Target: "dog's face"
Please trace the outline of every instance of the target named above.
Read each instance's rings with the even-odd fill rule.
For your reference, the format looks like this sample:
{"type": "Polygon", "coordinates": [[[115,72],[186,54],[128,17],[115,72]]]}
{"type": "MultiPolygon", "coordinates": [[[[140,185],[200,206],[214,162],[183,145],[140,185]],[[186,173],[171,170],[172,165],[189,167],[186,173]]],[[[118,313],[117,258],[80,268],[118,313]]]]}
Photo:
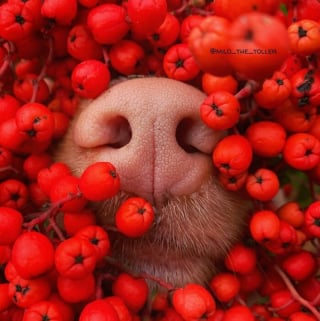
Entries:
{"type": "Polygon", "coordinates": [[[143,237],[135,239],[127,238],[118,233],[110,234],[113,246],[112,254],[135,271],[143,271],[161,278],[178,286],[191,282],[205,283],[214,272],[229,248],[242,234],[247,212],[247,203],[239,195],[226,191],[219,183],[212,164],[211,155],[213,148],[224,133],[212,131],[201,122],[199,115],[199,107],[206,95],[190,85],[165,78],[137,78],[116,84],[95,100],[85,102],[74,119],[67,134],[55,152],[55,160],[64,162],[70,166],[76,175],[80,175],[87,166],[97,161],[111,162],[116,168],[121,180],[121,192],[111,200],[95,204],[99,221],[103,224],[113,224],[115,212],[123,200],[131,196],[141,196],[150,202],[155,208],[155,221],[152,227],[143,237]]]}

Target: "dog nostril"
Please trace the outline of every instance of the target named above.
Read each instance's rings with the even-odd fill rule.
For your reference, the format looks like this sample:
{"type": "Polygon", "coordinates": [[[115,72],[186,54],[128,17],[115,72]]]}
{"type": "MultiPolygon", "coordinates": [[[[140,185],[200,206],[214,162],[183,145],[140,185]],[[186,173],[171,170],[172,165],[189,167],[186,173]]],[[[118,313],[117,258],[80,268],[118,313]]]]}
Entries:
{"type": "Polygon", "coordinates": [[[127,119],[121,116],[115,116],[117,117],[110,118],[107,123],[106,125],[108,133],[108,139],[105,144],[106,146],[118,149],[119,148],[123,147],[129,143],[131,139],[132,135],[132,132],[131,127],[127,119]]]}
{"type": "Polygon", "coordinates": [[[185,118],[180,121],[180,122],[177,127],[176,132],[176,139],[179,146],[187,153],[191,154],[201,152],[193,143],[192,138],[191,140],[190,134],[192,131],[193,126],[194,128],[194,120],[193,120],[189,118],[185,118]]]}

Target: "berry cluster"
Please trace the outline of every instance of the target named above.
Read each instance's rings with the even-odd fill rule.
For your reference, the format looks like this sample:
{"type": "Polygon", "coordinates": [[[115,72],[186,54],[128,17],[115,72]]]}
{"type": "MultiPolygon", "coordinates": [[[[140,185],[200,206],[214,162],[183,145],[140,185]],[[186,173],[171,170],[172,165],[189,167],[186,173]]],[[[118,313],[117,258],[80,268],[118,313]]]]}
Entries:
{"type": "Polygon", "coordinates": [[[320,321],[319,239],[320,233],[320,204],[318,186],[320,182],[320,68],[320,5],[318,1],[245,0],[240,2],[231,0],[143,0],[111,1],[105,0],[0,0],[0,266],[0,320],[113,321],[153,320],[160,321],[206,320],[215,321],[320,321]],[[199,114],[206,126],[226,133],[213,150],[211,159],[223,188],[240,193],[253,202],[246,235],[242,243],[234,244],[225,258],[223,270],[213,276],[207,286],[191,283],[180,289],[146,273],[132,273],[113,258],[108,234],[110,230],[135,238],[141,237],[153,224],[155,216],[152,206],[140,197],[129,198],[118,207],[113,226],[99,226],[91,202],[110,199],[119,192],[120,179],[113,164],[102,162],[92,164],[77,178],[64,163],[53,162],[49,151],[63,137],[82,98],[96,98],[109,87],[111,81],[120,78],[151,75],[168,77],[188,83],[204,91],[208,95],[199,107],[199,114]],[[148,288],[148,282],[156,282],[161,290],[154,293],[148,288]],[[280,204],[275,201],[280,193],[283,199],[280,204]]]}

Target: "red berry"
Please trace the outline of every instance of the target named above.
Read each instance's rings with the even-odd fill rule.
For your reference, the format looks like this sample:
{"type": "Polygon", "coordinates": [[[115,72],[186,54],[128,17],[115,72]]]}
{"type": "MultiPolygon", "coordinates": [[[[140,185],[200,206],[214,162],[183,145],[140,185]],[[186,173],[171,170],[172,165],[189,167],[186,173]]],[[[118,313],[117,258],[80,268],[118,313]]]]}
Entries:
{"type": "Polygon", "coordinates": [[[77,12],[77,1],[75,0],[44,0],[42,5],[41,8],[41,14],[45,17],[51,19],[53,19],[57,24],[62,25],[67,25],[71,24],[71,23],[76,16],[77,12]]]}
{"type": "Polygon", "coordinates": [[[66,175],[57,180],[50,190],[50,199],[52,203],[57,203],[62,211],[73,211],[77,212],[83,209],[87,203],[87,199],[82,196],[79,189],[79,178],[71,175],[66,175]],[[61,207],[60,205],[61,202],[61,207]]]}
{"type": "Polygon", "coordinates": [[[108,67],[103,63],[97,60],[92,59],[90,60],[86,60],[78,64],[74,69],[71,76],[72,86],[73,90],[80,96],[84,98],[95,98],[108,88],[110,80],[110,73],[108,67]]]}
{"type": "Polygon", "coordinates": [[[110,49],[109,56],[111,65],[115,70],[124,75],[139,74],[143,71],[144,66],[145,52],[143,47],[137,43],[130,40],[124,39],[114,44],[110,49]]]}
{"type": "Polygon", "coordinates": [[[49,301],[42,301],[35,303],[31,305],[24,311],[23,320],[26,321],[36,321],[49,320],[53,320],[62,321],[63,319],[62,314],[58,307],[52,302],[48,300],[49,301]]]}
{"type": "Polygon", "coordinates": [[[38,277],[48,272],[53,268],[54,262],[54,249],[53,245],[49,239],[43,234],[39,232],[32,231],[30,232],[26,232],[20,235],[15,241],[12,248],[12,253],[11,260],[15,268],[20,276],[26,279],[38,277]]]}
{"type": "Polygon", "coordinates": [[[173,306],[178,313],[182,316],[184,320],[197,320],[203,318],[204,316],[207,318],[214,314],[216,307],[215,301],[209,291],[203,287],[197,284],[189,283],[185,287],[175,290],[172,297],[172,302],[173,306]]]}
{"type": "Polygon", "coordinates": [[[281,265],[284,270],[293,280],[297,281],[301,281],[306,279],[312,276],[317,269],[317,263],[315,258],[313,254],[305,250],[301,250],[296,253],[293,253],[288,256],[282,261],[281,265]]]}
{"type": "Polygon", "coordinates": [[[179,43],[170,47],[164,56],[163,61],[163,68],[168,78],[169,78],[181,81],[189,81],[195,78],[199,74],[200,70],[195,60],[192,55],[190,50],[187,44],[179,43]]]}
{"type": "Polygon", "coordinates": [[[77,279],[62,276],[58,275],[56,283],[59,294],[64,301],[68,303],[78,303],[86,301],[92,299],[95,292],[96,287],[96,283],[94,275],[90,273],[85,276],[81,278],[77,279]]]}
{"type": "Polygon", "coordinates": [[[50,166],[39,171],[37,178],[38,183],[43,192],[49,196],[51,187],[55,185],[56,181],[63,177],[71,174],[71,172],[69,168],[66,164],[58,162],[55,162],[50,166]]]}
{"type": "Polygon", "coordinates": [[[85,209],[79,212],[64,212],[63,217],[63,225],[65,230],[69,236],[73,236],[75,234],[81,229],[84,227],[96,224],[97,220],[96,216],[94,211],[90,209],[85,209]]]}
{"type": "Polygon", "coordinates": [[[208,96],[202,103],[200,107],[200,116],[205,123],[211,128],[215,130],[225,130],[231,128],[236,125],[239,120],[240,116],[240,104],[235,96],[225,91],[215,91],[208,96]]]}
{"type": "Polygon", "coordinates": [[[225,264],[228,269],[234,272],[236,272],[242,274],[246,274],[251,272],[255,269],[257,261],[256,254],[254,250],[254,249],[248,247],[242,244],[238,243],[233,246],[229,251],[228,255],[225,259],[225,264]]]}
{"type": "Polygon", "coordinates": [[[81,238],[87,240],[93,245],[96,255],[96,259],[97,261],[102,260],[104,256],[108,255],[110,250],[110,244],[109,237],[106,231],[101,227],[97,225],[90,225],[92,226],[88,226],[84,227],[77,231],[75,235],[76,238],[81,238]]]}
{"type": "Polygon", "coordinates": [[[92,273],[95,268],[97,259],[96,254],[96,250],[93,245],[89,240],[84,238],[80,238],[75,236],[61,242],[56,249],[55,254],[55,267],[58,272],[61,276],[66,277],[72,279],[79,279],[83,278],[92,273]]]}
{"type": "Polygon", "coordinates": [[[91,201],[100,201],[105,200],[111,198],[117,194],[119,190],[120,186],[120,179],[116,171],[116,169],[111,163],[105,162],[96,162],[85,169],[80,178],[79,185],[81,191],[86,198],[91,201]]]}
{"type": "Polygon", "coordinates": [[[94,38],[97,42],[101,44],[108,45],[113,44],[118,42],[126,35],[129,30],[129,25],[126,19],[126,13],[125,9],[121,6],[111,3],[105,3],[92,8],[89,12],[87,20],[87,24],[94,38]]]}
{"type": "Polygon", "coordinates": [[[268,210],[260,210],[262,211],[255,212],[252,216],[250,222],[250,229],[251,235],[255,241],[264,243],[265,242],[279,238],[280,228],[280,220],[276,214],[272,211],[268,210]]]}
{"type": "Polygon", "coordinates": [[[164,0],[146,0],[142,2],[137,0],[128,0],[127,6],[127,10],[131,23],[131,27],[133,31],[138,37],[145,38],[155,32],[158,27],[162,24],[166,16],[167,12],[167,2],[164,0]]]}
{"type": "Polygon", "coordinates": [[[282,290],[272,293],[270,296],[270,301],[271,307],[276,309],[277,310],[277,314],[281,317],[288,317],[295,312],[300,311],[301,309],[301,304],[296,300],[292,297],[292,295],[289,290],[285,289],[286,290],[282,290]]]}
{"type": "Polygon", "coordinates": [[[227,302],[231,300],[239,293],[240,287],[240,283],[237,277],[233,274],[227,272],[225,273],[220,273],[213,277],[210,282],[210,287],[214,294],[217,299],[222,302],[227,302]]]}
{"type": "Polygon", "coordinates": [[[82,24],[78,24],[73,27],[69,32],[67,46],[68,53],[73,57],[81,61],[92,59],[100,60],[103,56],[102,51],[102,46],[96,42],[87,26],[82,24]]]}
{"type": "Polygon", "coordinates": [[[249,195],[254,199],[261,201],[269,201],[273,199],[279,191],[280,183],[277,174],[273,171],[269,169],[265,168],[260,168],[248,176],[246,182],[246,189],[249,195]]]}
{"type": "Polygon", "coordinates": [[[17,238],[20,234],[22,230],[23,217],[21,213],[18,211],[14,209],[6,207],[0,207],[0,245],[9,245],[13,243],[17,238]]]}
{"type": "Polygon", "coordinates": [[[33,304],[47,299],[52,291],[52,285],[48,277],[44,276],[30,279],[25,279],[19,276],[17,276],[10,281],[8,291],[9,295],[18,307],[27,308],[33,304]]]}
{"type": "Polygon", "coordinates": [[[145,280],[141,278],[136,278],[126,273],[121,273],[112,284],[112,290],[113,294],[121,298],[129,309],[133,312],[136,313],[141,310],[146,303],[148,297],[149,291],[148,286],[145,280]]]}
{"type": "Polygon", "coordinates": [[[252,158],[252,148],[248,140],[244,137],[240,135],[229,135],[219,141],[216,146],[214,150],[212,155],[214,164],[222,173],[233,176],[241,174],[247,170],[251,164],[252,158]]]}
{"type": "Polygon", "coordinates": [[[307,133],[297,133],[290,136],[289,137],[286,142],[283,151],[283,156],[285,161],[291,166],[296,169],[301,170],[310,170],[318,164],[320,160],[320,144],[319,140],[312,135],[307,133]]]}
{"type": "Polygon", "coordinates": [[[105,299],[98,299],[90,302],[84,307],[80,314],[79,321],[92,321],[92,317],[96,321],[119,321],[118,315],[116,311],[110,303],[105,299]]]}
{"type": "Polygon", "coordinates": [[[237,305],[230,308],[225,312],[223,319],[223,321],[255,321],[255,317],[249,308],[249,307],[241,305],[237,305]]]}
{"type": "Polygon", "coordinates": [[[264,157],[275,157],[279,155],[282,151],[286,141],[286,132],[284,128],[278,123],[269,121],[260,121],[252,123],[246,130],[245,135],[249,141],[255,154],[264,157]]]}
{"type": "Polygon", "coordinates": [[[131,197],[122,203],[115,215],[115,222],[116,226],[120,232],[129,237],[139,237],[146,233],[152,224],[154,220],[154,211],[151,205],[147,201],[142,198],[138,197],[131,197]]]}

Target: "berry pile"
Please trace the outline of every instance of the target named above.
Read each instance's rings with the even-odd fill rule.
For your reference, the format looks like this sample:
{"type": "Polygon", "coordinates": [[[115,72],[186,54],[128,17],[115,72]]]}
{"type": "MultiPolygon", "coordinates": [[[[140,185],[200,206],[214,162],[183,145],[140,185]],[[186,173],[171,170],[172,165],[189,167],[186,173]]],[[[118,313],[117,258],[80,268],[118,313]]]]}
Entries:
{"type": "Polygon", "coordinates": [[[29,321],[136,321],[140,320],[171,321],[196,320],[227,321],[320,321],[319,237],[320,233],[320,114],[320,3],[316,0],[245,0],[241,1],[227,0],[126,0],[9,0],[0,2],[0,294],[0,321],[18,320],[29,321]],[[109,230],[122,233],[127,237],[140,237],[150,228],[156,218],[152,205],[140,197],[132,197],[122,203],[116,214],[113,226],[99,226],[91,202],[109,199],[118,193],[121,179],[112,163],[105,162],[93,163],[77,178],[65,164],[53,161],[49,151],[63,138],[82,98],[96,98],[118,79],[143,76],[166,77],[186,82],[204,91],[208,95],[199,107],[199,114],[204,123],[214,130],[227,132],[212,151],[212,164],[223,187],[241,194],[252,202],[252,206],[243,243],[234,244],[224,259],[224,269],[212,277],[207,287],[191,283],[182,288],[178,288],[142,271],[138,274],[131,272],[112,257],[109,230]],[[158,284],[159,292],[149,290],[150,281],[158,284]]]}

